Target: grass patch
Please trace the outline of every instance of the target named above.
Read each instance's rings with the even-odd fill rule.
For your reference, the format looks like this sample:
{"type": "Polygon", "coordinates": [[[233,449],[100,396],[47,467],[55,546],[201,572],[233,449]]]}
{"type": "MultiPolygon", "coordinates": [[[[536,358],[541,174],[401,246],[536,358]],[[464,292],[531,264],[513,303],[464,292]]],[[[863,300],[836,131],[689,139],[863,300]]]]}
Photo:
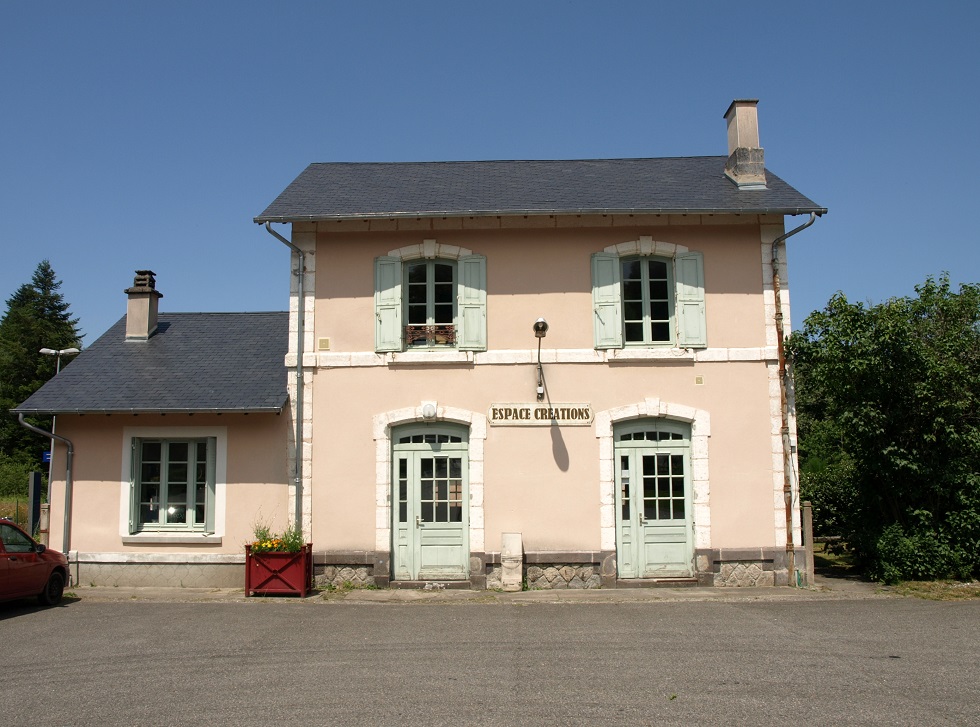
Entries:
{"type": "MultiPolygon", "coordinates": [[[[904,581],[892,586],[879,586],[889,593],[900,596],[940,601],[964,600],[980,598],[980,581],[963,582],[947,580],[937,581],[904,581]]],[[[831,544],[817,544],[814,554],[815,571],[819,574],[828,577],[866,580],[861,569],[855,565],[853,554],[841,543],[831,544]]]]}
{"type": "Polygon", "coordinates": [[[929,600],[943,601],[964,600],[980,598],[980,582],[976,581],[968,582],[946,581],[903,581],[891,588],[892,592],[898,595],[913,597],[929,600]]]}
{"type": "Polygon", "coordinates": [[[814,568],[818,574],[830,577],[849,578],[862,578],[862,572],[855,564],[853,554],[844,545],[838,544],[818,543],[814,551],[814,568]]]}
{"type": "Polygon", "coordinates": [[[2,496],[0,499],[0,518],[7,518],[19,524],[26,524],[28,513],[29,502],[27,497],[16,497],[2,496]]]}

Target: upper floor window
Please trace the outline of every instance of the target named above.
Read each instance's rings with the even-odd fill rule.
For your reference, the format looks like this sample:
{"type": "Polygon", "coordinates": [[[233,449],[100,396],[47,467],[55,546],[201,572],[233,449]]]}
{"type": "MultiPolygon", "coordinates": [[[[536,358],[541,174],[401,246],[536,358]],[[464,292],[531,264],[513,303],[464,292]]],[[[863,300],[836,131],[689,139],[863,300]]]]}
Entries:
{"type": "Polygon", "coordinates": [[[456,346],[456,266],[454,262],[434,260],[421,260],[406,263],[404,267],[405,301],[405,347],[456,346]]]}
{"type": "Polygon", "coordinates": [[[673,338],[672,321],[673,296],[669,293],[672,286],[672,274],[665,259],[644,257],[625,259],[621,261],[624,338],[627,344],[639,343],[648,344],[671,342],[673,338]]]}
{"type": "Polygon", "coordinates": [[[478,351],[486,350],[486,257],[448,246],[443,249],[433,243],[434,256],[410,258],[406,254],[378,257],[375,261],[375,347],[378,352],[415,349],[450,348],[478,351]],[[438,255],[447,251],[456,257],[438,255]]]}
{"type": "Polygon", "coordinates": [[[592,255],[592,277],[595,345],[597,349],[620,348],[626,346],[651,346],[706,347],[706,334],[702,254],[694,252],[681,252],[669,257],[645,254],[622,256],[616,252],[608,251],[592,255]]]}

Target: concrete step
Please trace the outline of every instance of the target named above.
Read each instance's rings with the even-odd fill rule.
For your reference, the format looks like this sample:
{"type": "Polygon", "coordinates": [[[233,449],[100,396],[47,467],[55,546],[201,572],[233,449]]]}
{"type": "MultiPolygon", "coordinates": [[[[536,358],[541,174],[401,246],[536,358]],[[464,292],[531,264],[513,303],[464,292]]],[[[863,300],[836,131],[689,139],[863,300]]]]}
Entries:
{"type": "Polygon", "coordinates": [[[672,577],[670,578],[626,579],[617,579],[616,584],[616,588],[667,588],[690,587],[698,587],[698,582],[697,578],[689,577],[672,577]]]}

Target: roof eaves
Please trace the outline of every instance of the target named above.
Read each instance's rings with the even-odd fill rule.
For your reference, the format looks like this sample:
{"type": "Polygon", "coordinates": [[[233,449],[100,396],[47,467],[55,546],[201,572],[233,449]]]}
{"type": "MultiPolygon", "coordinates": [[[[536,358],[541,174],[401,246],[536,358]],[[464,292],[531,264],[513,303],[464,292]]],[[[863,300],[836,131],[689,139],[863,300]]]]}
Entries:
{"type": "Polygon", "coordinates": [[[285,401],[282,405],[272,406],[215,407],[211,408],[193,407],[183,407],[163,408],[159,407],[101,408],[87,408],[27,409],[19,408],[11,409],[11,413],[37,416],[74,414],[78,415],[145,414],[233,414],[268,413],[281,414],[285,406],[285,401]]]}
{"type": "Polygon", "coordinates": [[[336,221],[364,221],[388,219],[448,218],[463,217],[512,216],[615,215],[663,214],[700,215],[729,215],[734,214],[797,215],[814,213],[820,216],[827,213],[827,208],[815,207],[757,207],[735,208],[612,208],[532,209],[429,211],[412,211],[352,214],[290,215],[259,216],[252,219],[257,224],[264,224],[268,222],[286,224],[298,222],[336,221]]]}

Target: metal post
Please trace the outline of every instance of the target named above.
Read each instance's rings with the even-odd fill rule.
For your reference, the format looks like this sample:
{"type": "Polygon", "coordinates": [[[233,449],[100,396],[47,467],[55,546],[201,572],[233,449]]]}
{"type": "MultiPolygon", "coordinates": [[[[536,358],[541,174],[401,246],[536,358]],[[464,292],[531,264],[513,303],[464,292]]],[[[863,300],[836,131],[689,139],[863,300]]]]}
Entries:
{"type": "Polygon", "coordinates": [[[805,551],[806,586],[810,587],[814,586],[815,567],[814,562],[813,526],[812,517],[812,504],[808,501],[804,501],[802,506],[803,522],[803,534],[805,551]]]}

